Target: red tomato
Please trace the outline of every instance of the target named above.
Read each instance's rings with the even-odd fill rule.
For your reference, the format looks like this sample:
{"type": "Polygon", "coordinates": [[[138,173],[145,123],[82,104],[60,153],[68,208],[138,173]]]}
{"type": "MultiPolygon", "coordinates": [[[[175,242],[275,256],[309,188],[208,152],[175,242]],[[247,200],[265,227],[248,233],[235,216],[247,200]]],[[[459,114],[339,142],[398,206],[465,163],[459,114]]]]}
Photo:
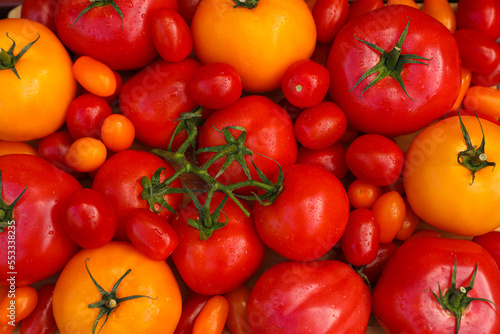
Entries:
{"type": "Polygon", "coordinates": [[[463,29],[474,29],[485,33],[495,40],[500,36],[500,3],[496,0],[484,0],[480,1],[472,0],[459,0],[456,10],[458,28],[463,29]]]}
{"type": "MultiPolygon", "coordinates": [[[[166,149],[173,134],[181,113],[188,112],[198,106],[190,96],[188,88],[188,83],[197,69],[202,66],[199,62],[191,58],[187,58],[179,62],[173,63],[160,59],[138,72],[123,84],[119,97],[120,112],[133,122],[136,133],[136,139],[148,146],[166,149]]],[[[173,146],[175,150],[186,138],[185,131],[183,135],[176,136],[173,146]]]]}
{"type": "Polygon", "coordinates": [[[500,231],[495,230],[482,235],[479,235],[472,238],[472,241],[478,244],[487,250],[493,257],[499,266],[500,268],[500,231]]]}
{"type": "MultiPolygon", "coordinates": [[[[153,207],[165,219],[169,221],[174,218],[174,213],[170,212],[165,206],[167,204],[175,210],[178,210],[183,200],[183,196],[179,193],[162,195],[156,194],[145,194],[151,197],[141,197],[145,187],[141,182],[144,177],[151,179],[156,171],[163,169],[159,177],[159,182],[172,175],[175,170],[167,161],[151,153],[144,151],[126,150],[117,153],[110,157],[106,161],[98,170],[93,180],[92,188],[106,196],[111,202],[116,212],[118,225],[115,233],[114,240],[127,240],[126,225],[125,221],[129,215],[131,210],[135,208],[151,208],[147,201],[150,200],[154,202],[153,207]],[[159,198],[163,198],[165,204],[159,204],[159,198]]],[[[170,186],[180,188],[181,186],[180,182],[177,178],[170,186]]]]}
{"type": "Polygon", "coordinates": [[[74,141],[72,137],[69,132],[62,130],[44,137],[39,141],[37,149],[38,155],[40,157],[57,167],[68,173],[72,174],[75,178],[81,178],[84,174],[79,172],[73,171],[65,162],[64,156],[65,156],[69,148],[74,141]]]}
{"type": "Polygon", "coordinates": [[[0,156],[1,185],[3,204],[10,205],[19,197],[19,201],[6,211],[6,215],[1,220],[4,231],[0,233],[0,246],[4,251],[0,252],[0,284],[8,285],[9,272],[16,272],[16,286],[29,285],[55,275],[60,272],[72,256],[80,249],[65,233],[61,220],[61,213],[64,202],[69,195],[83,186],[72,176],[39,157],[25,154],[0,156]],[[15,257],[9,252],[13,237],[15,237],[15,257]],[[13,220],[13,225],[7,226],[7,222],[13,220]]]}
{"type": "Polygon", "coordinates": [[[500,65],[500,45],[497,44],[494,39],[479,31],[471,29],[466,29],[462,28],[455,31],[454,35],[453,35],[458,45],[460,57],[462,61],[462,66],[469,68],[472,72],[483,73],[485,74],[490,72],[500,65]]]}
{"type": "Polygon", "coordinates": [[[35,308],[31,314],[21,322],[20,331],[21,334],[54,334],[57,332],[57,328],[53,314],[52,307],[53,289],[54,291],[55,284],[49,283],[42,286],[37,290],[38,296],[38,301],[35,308]]]}
{"type": "Polygon", "coordinates": [[[193,46],[193,42],[190,30],[188,25],[181,15],[176,10],[166,7],[160,8],[153,12],[151,20],[151,32],[154,44],[160,56],[165,60],[171,62],[177,62],[183,60],[192,52],[193,46]]]}
{"type": "Polygon", "coordinates": [[[440,238],[419,238],[406,241],[394,254],[385,267],[373,291],[373,312],[378,321],[386,331],[393,333],[422,333],[426,332],[445,333],[496,333],[500,331],[500,318],[496,307],[500,302],[500,275],[498,267],[492,257],[484,248],[468,240],[440,238]],[[457,313],[445,308],[442,303],[453,303],[457,313]],[[474,300],[474,298],[483,298],[491,302],[474,300]]]}
{"type": "Polygon", "coordinates": [[[103,122],[105,118],[113,113],[111,108],[107,101],[102,97],[90,93],[86,93],[75,98],[69,107],[66,116],[66,124],[69,132],[74,139],[85,137],[100,138],[101,128],[103,122]]]}
{"type": "Polygon", "coordinates": [[[334,175],[340,180],[344,178],[347,174],[348,170],[345,160],[345,156],[346,150],[345,146],[339,143],[333,145],[324,149],[313,150],[301,146],[298,150],[297,162],[298,164],[309,163],[318,165],[324,168],[334,175]]]}
{"type": "Polygon", "coordinates": [[[386,186],[394,183],[400,177],[404,161],[404,154],[401,148],[393,141],[385,136],[374,134],[366,134],[358,137],[351,143],[346,152],[346,162],[349,169],[357,178],[378,186],[386,186]]]}
{"type": "Polygon", "coordinates": [[[251,334],[251,328],[249,324],[248,307],[248,303],[251,289],[244,285],[243,285],[223,295],[227,300],[229,305],[229,309],[228,316],[226,322],[226,327],[230,330],[231,334],[251,334]]]}
{"type": "Polygon", "coordinates": [[[313,7],[312,12],[317,31],[317,40],[322,43],[329,43],[333,41],[336,35],[345,23],[347,18],[349,6],[348,0],[317,0],[313,7]]]}
{"type": "Polygon", "coordinates": [[[178,0],[178,10],[181,15],[190,26],[191,22],[191,21],[195,11],[198,5],[201,0],[178,0]]]}
{"type": "Polygon", "coordinates": [[[56,33],[54,18],[54,15],[57,4],[57,0],[23,0],[22,3],[20,16],[27,19],[38,22],[44,25],[49,28],[52,32],[56,33]]]}
{"type": "Polygon", "coordinates": [[[192,98],[203,107],[214,109],[219,109],[228,107],[237,101],[240,97],[242,93],[242,85],[240,76],[234,67],[228,64],[222,63],[208,63],[199,68],[194,74],[189,83],[189,91],[192,98]]]}
{"type": "Polygon", "coordinates": [[[362,208],[371,209],[376,200],[381,196],[383,192],[381,187],[369,182],[364,181],[359,179],[355,179],[352,183],[349,184],[347,191],[349,202],[353,208],[357,209],[362,208]]]}
{"type": "Polygon", "coordinates": [[[57,34],[66,47],[76,54],[89,56],[107,65],[114,70],[130,70],[142,68],[152,62],[158,56],[151,34],[151,20],[152,14],[157,8],[166,7],[178,10],[177,0],[116,0],[112,2],[118,7],[119,11],[109,2],[102,6],[97,6],[85,12],[83,11],[93,4],[86,0],[60,0],[56,8],[54,17],[57,34]]]}
{"type": "Polygon", "coordinates": [[[181,317],[175,330],[174,334],[192,334],[194,323],[198,315],[210,297],[211,296],[201,295],[194,292],[190,292],[188,296],[183,300],[181,317]]]}
{"type": "MultiPolygon", "coordinates": [[[[385,244],[379,244],[376,257],[373,261],[362,268],[362,273],[373,287],[378,280],[384,267],[397,249],[396,244],[392,243],[387,243],[385,244]]],[[[358,267],[354,267],[358,270],[361,269],[358,267]]]]}
{"type": "Polygon", "coordinates": [[[177,246],[178,242],[178,238],[174,230],[166,220],[150,210],[142,208],[137,208],[130,211],[126,220],[125,224],[127,236],[137,249],[149,257],[155,260],[165,260],[170,256],[177,246]]]}
{"type": "Polygon", "coordinates": [[[310,59],[303,59],[295,62],[287,68],[282,77],[281,87],[285,97],[290,103],[300,108],[305,108],[312,107],[320,103],[326,96],[330,82],[330,78],[328,70],[322,65],[310,59]]]}
{"type": "Polygon", "coordinates": [[[341,182],[332,174],[323,168],[312,164],[295,164],[284,169],[283,189],[274,202],[268,205],[263,205],[259,203],[254,204],[253,211],[255,218],[255,224],[260,237],[268,247],[286,258],[297,261],[304,261],[317,259],[326,254],[340,239],[348,221],[349,207],[347,195],[341,182]]]}
{"type": "Polygon", "coordinates": [[[65,231],[73,241],[83,248],[97,248],[103,246],[113,239],[117,225],[117,219],[111,202],[102,194],[94,190],[85,188],[73,192],[66,201],[62,213],[62,220],[65,231]]]}
{"type": "Polygon", "coordinates": [[[338,261],[326,260],[324,261],[313,261],[304,263],[291,261],[278,263],[267,270],[259,277],[250,295],[248,307],[249,320],[252,328],[252,333],[295,333],[299,328],[301,333],[312,333],[316,334],[327,333],[366,333],[371,307],[371,299],[370,290],[359,275],[348,265],[338,261]]]}
{"type": "MultiPolygon", "coordinates": [[[[201,239],[199,230],[187,223],[189,219],[199,220],[199,214],[193,202],[191,202],[179,212],[178,217],[171,223],[179,238],[179,244],[171,256],[183,280],[191,290],[197,293],[207,295],[223,294],[237,288],[249,279],[261,265],[264,258],[265,246],[259,238],[253,223],[253,216],[247,217],[243,212],[231,199],[224,204],[223,209],[216,221],[227,224],[213,231],[212,235],[205,240],[201,239]]],[[[210,214],[214,211],[224,198],[224,194],[218,192],[212,197],[210,214]]],[[[202,206],[206,197],[203,193],[199,198],[202,206]]],[[[249,205],[244,204],[245,208],[250,211],[249,205]]]]}
{"type": "Polygon", "coordinates": [[[471,75],[471,84],[474,86],[487,86],[485,87],[497,86],[500,82],[500,62],[491,72],[487,73],[482,73],[472,72],[471,75]]]}
{"type": "Polygon", "coordinates": [[[332,99],[346,114],[349,125],[365,133],[376,133],[392,137],[415,132],[439,118],[453,106],[459,93],[461,82],[461,69],[458,48],[451,32],[437,20],[417,9],[404,5],[390,5],[371,11],[366,15],[359,16],[346,24],[336,37],[333,43],[326,66],[330,72],[331,83],[329,93],[332,99]],[[371,47],[365,43],[370,43],[380,48],[371,47]],[[402,84],[394,79],[401,78],[402,84]],[[380,72],[376,79],[375,72],[380,72]],[[399,64],[396,71],[395,63],[399,64]],[[401,42],[400,37],[406,37],[401,42]]]}
{"type": "Polygon", "coordinates": [[[347,22],[351,21],[351,20],[360,15],[371,11],[380,8],[384,6],[384,2],[381,0],[355,0],[351,2],[350,3],[348,13],[346,21],[347,22]]]}
{"type": "Polygon", "coordinates": [[[336,143],[345,133],[347,126],[347,121],[344,112],[333,102],[325,101],[306,109],[301,112],[297,118],[294,125],[294,134],[299,143],[310,149],[324,149],[336,143]]]}

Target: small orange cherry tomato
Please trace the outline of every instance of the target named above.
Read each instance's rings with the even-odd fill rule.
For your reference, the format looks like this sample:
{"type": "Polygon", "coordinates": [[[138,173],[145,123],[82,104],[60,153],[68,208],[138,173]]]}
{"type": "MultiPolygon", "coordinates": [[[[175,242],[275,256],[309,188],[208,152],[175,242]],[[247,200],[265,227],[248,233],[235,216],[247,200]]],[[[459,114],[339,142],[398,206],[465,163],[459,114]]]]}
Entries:
{"type": "Polygon", "coordinates": [[[456,30],[457,25],[456,20],[456,14],[448,0],[424,0],[422,4],[422,11],[437,19],[439,21],[453,34],[456,30]]]}
{"type": "Polygon", "coordinates": [[[226,326],[232,334],[251,334],[251,328],[249,323],[248,314],[248,302],[251,290],[247,286],[243,285],[223,295],[228,301],[229,306],[229,310],[228,315],[226,322],[226,326]]]}
{"type": "Polygon", "coordinates": [[[464,100],[464,98],[467,92],[470,87],[472,78],[472,73],[470,69],[463,67],[461,69],[461,85],[460,89],[459,94],[455,103],[451,109],[453,111],[458,110],[462,104],[464,100]]]}
{"type": "Polygon", "coordinates": [[[117,84],[115,74],[107,65],[89,56],[80,56],[74,63],[72,68],[73,74],[75,78],[85,90],[98,96],[105,97],[112,95],[116,90],[117,84]]]}
{"type": "Polygon", "coordinates": [[[64,157],[64,160],[67,166],[78,172],[91,172],[96,170],[103,164],[106,159],[107,155],[106,147],[103,142],[97,139],[89,137],[83,137],[74,141],[70,146],[64,157]]]}
{"type": "Polygon", "coordinates": [[[193,330],[192,334],[221,334],[223,330],[228,316],[229,310],[229,305],[228,301],[224,296],[220,295],[215,295],[208,300],[205,305],[200,312],[194,323],[193,330]]]}
{"type": "Polygon", "coordinates": [[[9,325],[13,327],[22,320],[29,316],[36,306],[38,299],[38,295],[36,289],[30,286],[23,286],[21,287],[9,288],[6,294],[0,302],[0,325],[4,326],[9,325]]]}
{"type": "Polygon", "coordinates": [[[419,9],[418,5],[417,4],[414,0],[387,0],[387,6],[392,5],[406,5],[414,8],[419,9]]]}
{"type": "Polygon", "coordinates": [[[121,114],[113,114],[106,117],[103,122],[101,128],[101,138],[104,143],[108,149],[115,152],[122,151],[128,149],[132,144],[135,138],[135,128],[132,122],[128,118],[121,114]]]}
{"type": "Polygon", "coordinates": [[[406,212],[405,210],[405,217],[403,223],[401,227],[395,235],[395,239],[402,241],[407,240],[415,231],[418,225],[420,218],[416,215],[411,207],[408,202],[406,198],[404,198],[406,212]]]}
{"type": "Polygon", "coordinates": [[[376,200],[371,209],[375,216],[380,228],[380,243],[388,243],[392,241],[397,233],[400,229],[404,221],[406,213],[406,208],[405,203],[401,195],[396,191],[390,191],[383,194],[376,200]]]}
{"type": "Polygon", "coordinates": [[[491,116],[497,119],[500,119],[500,90],[495,88],[480,86],[473,86],[468,89],[463,102],[465,109],[474,110],[482,114],[491,116]]]}
{"type": "Polygon", "coordinates": [[[347,195],[348,193],[349,202],[355,209],[361,208],[365,208],[370,209],[378,198],[382,195],[382,188],[371,183],[356,179],[348,186],[347,195]]]}
{"type": "Polygon", "coordinates": [[[37,155],[37,150],[32,146],[27,143],[23,142],[16,142],[4,141],[0,140],[0,156],[10,154],[22,154],[37,155]]]}

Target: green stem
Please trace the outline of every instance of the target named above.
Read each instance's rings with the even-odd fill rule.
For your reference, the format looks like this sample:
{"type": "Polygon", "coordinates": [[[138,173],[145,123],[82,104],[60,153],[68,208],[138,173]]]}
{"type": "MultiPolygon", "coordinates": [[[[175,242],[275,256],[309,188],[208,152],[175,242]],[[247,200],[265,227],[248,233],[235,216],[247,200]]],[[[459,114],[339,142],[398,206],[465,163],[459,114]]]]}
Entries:
{"type": "Polygon", "coordinates": [[[257,7],[258,3],[259,0],[233,0],[235,4],[233,7],[235,8],[239,7],[243,7],[248,9],[252,9],[256,7],[257,7]]]}

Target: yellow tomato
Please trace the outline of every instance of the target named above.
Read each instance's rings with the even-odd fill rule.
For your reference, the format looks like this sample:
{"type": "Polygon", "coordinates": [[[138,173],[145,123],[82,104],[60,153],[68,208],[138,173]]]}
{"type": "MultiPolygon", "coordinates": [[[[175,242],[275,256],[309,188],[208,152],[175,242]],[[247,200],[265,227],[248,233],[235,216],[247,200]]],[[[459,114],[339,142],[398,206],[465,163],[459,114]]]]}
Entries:
{"type": "Polygon", "coordinates": [[[234,0],[205,0],[200,2],[192,20],[191,27],[194,43],[194,50],[197,57],[202,63],[222,62],[232,65],[238,72],[241,78],[244,90],[248,92],[267,92],[281,87],[281,76],[291,64],[298,60],[310,57],[314,52],[316,41],[316,27],[310,10],[304,0],[234,0]],[[243,7],[243,3],[256,6],[251,9],[243,7]]]}
{"type": "Polygon", "coordinates": [[[130,243],[113,241],[102,247],[91,249],[83,249],[70,260],[63,270],[56,283],[53,298],[53,311],[57,326],[61,334],[77,334],[98,333],[99,329],[101,334],[131,333],[138,334],[173,333],[180,318],[182,306],[182,301],[179,288],[171,269],[165,261],[155,261],[142,254],[130,243]],[[98,289],[97,284],[107,293],[112,292],[113,286],[118,285],[115,298],[110,298],[114,302],[108,302],[101,308],[88,306],[94,306],[103,299],[102,294],[98,289]],[[109,317],[104,325],[106,316],[101,317],[94,331],[92,330],[101,309],[109,312],[109,317]],[[131,296],[137,296],[137,298],[121,301],[119,300],[131,296]]]}
{"type": "Polygon", "coordinates": [[[10,154],[21,154],[38,155],[37,151],[34,147],[27,143],[23,142],[14,142],[4,141],[0,140],[0,156],[10,154]]]}
{"type": "Polygon", "coordinates": [[[470,141],[468,146],[462,131],[459,117],[454,116],[437,122],[420,132],[410,145],[406,154],[405,166],[403,171],[404,185],[407,199],[412,209],[423,221],[444,231],[467,236],[473,236],[483,234],[493,230],[500,226],[500,170],[499,166],[494,167],[491,163],[500,164],[500,127],[486,120],[479,121],[475,116],[465,116],[461,117],[470,141]],[[460,162],[466,163],[468,158],[460,153],[471,148],[470,153],[480,153],[483,136],[480,123],[484,131],[484,154],[472,159],[471,163],[478,163],[484,159],[484,167],[474,173],[460,162]]]}
{"type": "Polygon", "coordinates": [[[15,46],[11,52],[14,57],[21,55],[14,67],[17,74],[10,68],[0,65],[0,120],[0,140],[13,141],[27,141],[41,138],[58,130],[65,121],[67,108],[76,95],[77,85],[72,73],[72,61],[68,53],[63,45],[52,31],[40,23],[25,19],[17,18],[0,20],[0,44],[2,61],[4,65],[10,61],[12,57],[8,53],[15,41],[15,46]],[[25,47],[25,52],[21,53],[25,47]]]}

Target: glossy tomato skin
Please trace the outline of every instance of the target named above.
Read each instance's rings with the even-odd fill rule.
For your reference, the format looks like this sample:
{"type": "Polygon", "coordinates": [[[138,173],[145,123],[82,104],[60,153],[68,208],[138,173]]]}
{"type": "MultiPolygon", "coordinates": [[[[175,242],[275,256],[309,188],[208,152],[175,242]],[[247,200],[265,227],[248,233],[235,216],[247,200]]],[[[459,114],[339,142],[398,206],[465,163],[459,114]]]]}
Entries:
{"type": "Polygon", "coordinates": [[[460,60],[457,46],[452,34],[437,20],[419,10],[403,5],[392,5],[371,11],[356,18],[346,24],[337,35],[333,43],[326,66],[330,72],[331,81],[329,94],[332,99],[346,114],[349,124],[362,132],[381,134],[392,137],[417,131],[440,117],[452,107],[459,93],[461,78],[460,60]],[[359,41],[355,37],[377,45],[388,52],[396,45],[410,18],[408,33],[402,47],[402,54],[414,54],[431,59],[429,65],[415,64],[404,64],[401,75],[407,91],[412,100],[407,96],[396,81],[390,77],[384,78],[361,95],[362,91],[374,77],[370,76],[353,89],[356,83],[364,73],[379,62],[381,54],[359,41]]]}
{"type": "MultiPolygon", "coordinates": [[[[148,202],[140,196],[144,188],[141,183],[141,178],[145,176],[151,178],[155,171],[159,168],[165,168],[167,176],[173,175],[174,171],[173,167],[163,159],[149,152],[134,150],[126,150],[117,153],[106,160],[96,173],[92,183],[92,189],[104,194],[111,202],[115,210],[117,217],[117,227],[114,240],[128,240],[126,230],[126,220],[131,209],[138,208],[149,208],[148,202]]],[[[182,194],[169,194],[164,196],[165,201],[175,210],[178,210],[183,200],[182,194]]],[[[161,210],[159,214],[165,219],[170,220],[176,215],[165,208],[160,208],[160,204],[155,203],[155,210],[161,210]]],[[[181,187],[180,181],[177,178],[172,184],[173,187],[181,187]]],[[[165,172],[162,172],[160,179],[162,182],[165,177],[165,172]]]]}
{"type": "Polygon", "coordinates": [[[53,334],[57,333],[57,328],[53,314],[52,307],[53,293],[55,286],[53,283],[48,283],[37,289],[38,297],[37,305],[31,314],[21,322],[20,331],[21,334],[53,334]]]}
{"type": "Polygon", "coordinates": [[[472,0],[460,0],[456,7],[457,25],[461,30],[462,28],[473,29],[486,33],[492,38],[496,40],[500,35],[500,3],[495,0],[476,1],[472,0]]]}
{"type": "MultiPolygon", "coordinates": [[[[293,133],[293,126],[289,115],[283,108],[268,98],[260,95],[251,95],[242,98],[227,108],[217,110],[210,114],[200,129],[198,139],[199,148],[222,145],[227,143],[224,137],[219,131],[228,126],[242,126],[247,132],[245,146],[254,152],[252,158],[257,167],[270,179],[278,170],[277,162],[284,168],[295,163],[297,156],[297,143],[293,133]]],[[[233,161],[228,169],[222,173],[218,180],[225,184],[243,181],[247,179],[240,165],[233,161]]],[[[219,159],[207,170],[212,176],[216,175],[226,159],[219,159]]],[[[245,160],[253,179],[260,180],[260,179],[248,155],[245,160]]],[[[209,152],[199,154],[199,163],[203,164],[215,154],[209,152]]],[[[246,187],[238,190],[248,194],[253,188],[246,187]]],[[[242,131],[231,130],[234,137],[238,137],[242,131]]]]}
{"type": "Polygon", "coordinates": [[[253,211],[255,218],[255,224],[260,237],[267,246],[279,254],[291,260],[300,261],[315,260],[326,254],[340,239],[347,225],[349,210],[349,205],[346,192],[340,181],[332,174],[325,169],[316,165],[308,164],[295,164],[284,169],[284,175],[283,190],[272,204],[268,205],[254,204],[253,211]]]}
{"type": "MultiPolygon", "coordinates": [[[[455,332],[455,317],[443,310],[430,291],[434,291],[439,297],[438,287],[440,286],[444,294],[450,287],[455,258],[457,264],[456,287],[467,287],[477,263],[478,267],[473,288],[469,293],[468,297],[484,298],[490,300],[497,305],[500,301],[500,276],[498,268],[493,258],[484,248],[468,240],[440,238],[418,238],[409,240],[399,247],[385,267],[373,291],[373,311],[376,318],[385,330],[392,333],[422,333],[426,332],[441,333],[450,333],[455,332]]],[[[492,304],[482,301],[472,301],[462,317],[459,333],[497,333],[500,329],[500,320],[498,316],[498,312],[492,304]]]]}
{"type": "Polygon", "coordinates": [[[154,10],[163,7],[168,7],[178,11],[178,6],[176,0],[149,0],[133,1],[115,0],[116,4],[123,13],[123,21],[111,5],[101,6],[88,11],[75,22],[82,11],[89,6],[89,2],[85,0],[74,1],[70,0],[58,1],[54,19],[57,33],[62,42],[73,52],[78,55],[86,55],[104,63],[114,70],[129,70],[138,69],[145,66],[154,60],[158,55],[151,34],[151,16],[154,10]]]}
{"type": "Polygon", "coordinates": [[[288,261],[279,263],[270,268],[260,276],[250,294],[248,305],[249,320],[253,334],[295,332],[300,329],[300,333],[366,333],[371,306],[371,297],[369,288],[355,271],[346,264],[338,261],[325,260],[323,261],[299,262],[288,261]]]}
{"type": "Polygon", "coordinates": [[[21,8],[21,18],[29,19],[40,23],[48,27],[52,32],[56,33],[54,18],[55,13],[55,9],[57,5],[57,0],[23,0],[21,8]]]}
{"type": "Polygon", "coordinates": [[[495,230],[484,234],[473,237],[472,241],[478,244],[487,250],[493,257],[500,267],[500,231],[495,230]]]}
{"type": "Polygon", "coordinates": [[[1,265],[0,284],[9,285],[7,280],[12,269],[9,265],[8,256],[9,236],[15,235],[15,243],[16,251],[15,256],[16,286],[29,285],[50,277],[60,272],[69,259],[78,251],[79,247],[67,236],[61,221],[62,207],[67,197],[82,187],[74,177],[36,156],[21,154],[19,155],[0,156],[0,170],[2,174],[2,196],[8,205],[12,203],[26,187],[26,190],[15,206],[12,217],[15,222],[14,226],[0,233],[0,244],[3,248],[0,253],[1,265]]]}
{"type": "MultiPolygon", "coordinates": [[[[181,113],[190,111],[198,106],[189,94],[188,83],[196,71],[202,66],[198,61],[191,58],[187,58],[179,62],[169,63],[161,58],[138,72],[123,84],[119,97],[120,112],[132,121],[135,127],[136,139],[148,146],[166,149],[173,134],[181,113]]],[[[174,149],[180,145],[186,137],[185,132],[176,137],[174,144],[174,149]]]]}
{"type": "Polygon", "coordinates": [[[105,99],[106,98],[89,93],[85,93],[77,97],[71,102],[66,115],[66,124],[68,131],[74,140],[84,137],[90,137],[100,139],[101,126],[105,118],[113,113],[111,107],[105,99]]]}
{"type": "MultiPolygon", "coordinates": [[[[191,290],[199,294],[208,295],[222,294],[237,288],[249,279],[261,265],[264,258],[265,246],[256,232],[252,215],[247,217],[235,203],[229,199],[224,206],[223,211],[228,217],[227,225],[217,230],[206,240],[201,240],[198,230],[187,224],[189,218],[199,219],[197,210],[192,202],[180,211],[178,217],[170,223],[179,237],[179,243],[172,256],[175,265],[184,281],[191,290]]],[[[211,203],[211,213],[218,205],[225,195],[221,193],[215,193],[211,203]]],[[[226,222],[226,216],[222,212],[217,221],[226,222]]],[[[200,196],[200,203],[204,203],[205,194],[200,196]]],[[[247,210],[251,211],[247,204],[243,204],[247,210]]]]}
{"type": "Polygon", "coordinates": [[[460,57],[462,61],[462,65],[474,72],[485,74],[489,73],[499,66],[500,66],[500,45],[497,44],[494,39],[482,32],[471,29],[458,29],[453,35],[457,43],[459,49],[460,57]]]}
{"type": "Polygon", "coordinates": [[[339,143],[333,145],[324,149],[320,149],[316,150],[308,149],[304,147],[299,147],[298,152],[297,163],[310,163],[319,165],[327,170],[336,176],[340,180],[344,178],[348,174],[348,169],[347,165],[345,161],[345,156],[346,150],[345,146],[339,143]]]}
{"type": "Polygon", "coordinates": [[[334,39],[336,35],[345,23],[347,19],[349,8],[349,4],[348,0],[317,0],[314,5],[312,11],[313,19],[314,17],[317,33],[317,40],[322,43],[331,43],[334,39]]]}

